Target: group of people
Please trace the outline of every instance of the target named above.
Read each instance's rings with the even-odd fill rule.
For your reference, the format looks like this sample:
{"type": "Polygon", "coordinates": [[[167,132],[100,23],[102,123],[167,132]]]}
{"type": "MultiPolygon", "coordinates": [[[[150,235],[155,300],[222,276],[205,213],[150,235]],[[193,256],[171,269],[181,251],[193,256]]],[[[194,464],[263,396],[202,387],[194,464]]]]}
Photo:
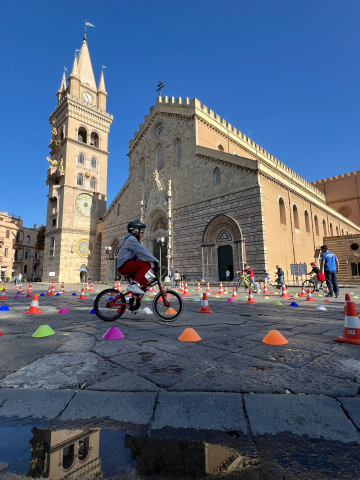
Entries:
{"type": "Polygon", "coordinates": [[[17,285],[21,285],[22,283],[22,276],[21,272],[17,274],[14,274],[14,284],[17,285]]]}

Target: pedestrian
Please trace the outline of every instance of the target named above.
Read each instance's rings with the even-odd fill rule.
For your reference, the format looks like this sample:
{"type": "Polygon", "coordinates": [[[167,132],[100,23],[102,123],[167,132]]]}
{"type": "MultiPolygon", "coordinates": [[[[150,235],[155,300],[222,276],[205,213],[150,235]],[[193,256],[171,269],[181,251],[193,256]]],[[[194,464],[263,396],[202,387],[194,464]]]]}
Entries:
{"type": "Polygon", "coordinates": [[[337,298],[339,294],[339,289],[337,281],[337,273],[339,273],[339,262],[336,255],[328,250],[327,244],[320,247],[321,254],[320,261],[320,269],[322,273],[324,271],[326,282],[329,292],[325,297],[331,297],[335,296],[337,298]]]}
{"type": "Polygon", "coordinates": [[[14,272],[14,285],[17,285],[17,279],[18,281],[17,273],[14,272]]]}
{"type": "Polygon", "coordinates": [[[271,281],[269,272],[267,271],[265,271],[264,285],[270,285],[271,281]]]}
{"type": "Polygon", "coordinates": [[[315,291],[319,291],[318,284],[318,282],[322,282],[325,281],[325,277],[324,273],[322,273],[319,267],[318,268],[316,262],[311,262],[310,265],[312,266],[312,270],[308,273],[306,274],[309,275],[314,274],[314,276],[312,279],[315,285],[315,291]]]}
{"type": "Polygon", "coordinates": [[[185,280],[185,275],[182,273],[180,274],[182,282],[186,281],[185,280]]]}
{"type": "Polygon", "coordinates": [[[90,283],[91,281],[91,277],[89,273],[88,280],[90,283]]]}
{"type": "Polygon", "coordinates": [[[256,289],[256,293],[260,292],[259,291],[259,289],[255,281],[255,279],[253,271],[249,266],[245,264],[244,266],[244,270],[236,272],[239,273],[246,272],[246,273],[249,278],[251,282],[254,286],[256,289]]]}
{"type": "Polygon", "coordinates": [[[174,268],[171,268],[170,271],[170,276],[171,288],[174,288],[174,282],[175,272],[174,268]]]}
{"type": "Polygon", "coordinates": [[[18,275],[19,285],[23,284],[22,283],[22,276],[21,271],[18,275]]]}
{"type": "Polygon", "coordinates": [[[278,265],[276,265],[277,271],[276,273],[277,277],[277,289],[282,288],[282,283],[284,280],[284,273],[280,266],[278,265]]]}
{"type": "Polygon", "coordinates": [[[226,280],[228,283],[230,276],[230,271],[228,270],[227,269],[225,275],[226,273],[226,280]]]}
{"type": "Polygon", "coordinates": [[[181,280],[181,277],[179,272],[177,271],[179,270],[175,270],[174,281],[175,279],[175,288],[178,288],[179,281],[181,280]]]}

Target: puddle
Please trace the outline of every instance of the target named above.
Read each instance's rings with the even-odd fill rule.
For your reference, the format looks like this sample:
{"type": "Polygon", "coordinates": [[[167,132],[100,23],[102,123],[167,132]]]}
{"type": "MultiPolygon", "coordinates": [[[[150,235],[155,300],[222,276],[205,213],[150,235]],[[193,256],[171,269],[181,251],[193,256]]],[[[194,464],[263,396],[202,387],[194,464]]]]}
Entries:
{"type": "Polygon", "coordinates": [[[256,461],[250,460],[238,451],[234,445],[236,435],[221,433],[217,443],[216,433],[211,434],[214,444],[196,440],[151,438],[147,436],[139,437],[133,436],[121,431],[97,428],[68,430],[39,429],[31,425],[21,427],[0,427],[0,479],[29,478],[46,478],[50,480],[101,478],[105,480],[125,478],[144,478],[154,474],[164,478],[179,477],[183,478],[228,476],[244,470],[248,466],[255,465],[256,461]],[[229,437],[229,445],[224,445],[224,435],[229,437]]]}

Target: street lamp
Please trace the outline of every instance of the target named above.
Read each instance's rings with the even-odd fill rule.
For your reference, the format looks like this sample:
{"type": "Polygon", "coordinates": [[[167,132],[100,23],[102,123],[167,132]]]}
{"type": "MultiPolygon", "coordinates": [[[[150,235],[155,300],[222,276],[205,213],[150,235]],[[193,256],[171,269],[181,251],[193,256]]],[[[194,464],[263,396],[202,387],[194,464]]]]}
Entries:
{"type": "Polygon", "coordinates": [[[112,251],[112,247],[110,245],[109,247],[105,247],[106,259],[106,283],[108,283],[108,261],[112,251]]]}
{"type": "MultiPolygon", "coordinates": [[[[159,267],[161,268],[161,250],[163,246],[165,243],[165,239],[164,237],[160,237],[156,239],[156,240],[159,245],[160,252],[159,257],[159,267]]],[[[160,279],[161,277],[161,270],[160,271],[160,279]]]]}

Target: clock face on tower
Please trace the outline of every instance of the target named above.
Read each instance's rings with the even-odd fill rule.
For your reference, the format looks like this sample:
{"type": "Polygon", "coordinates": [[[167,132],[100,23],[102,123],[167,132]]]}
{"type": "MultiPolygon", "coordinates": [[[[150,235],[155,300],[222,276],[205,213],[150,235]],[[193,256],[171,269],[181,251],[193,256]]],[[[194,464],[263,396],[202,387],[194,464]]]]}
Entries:
{"type": "Polygon", "coordinates": [[[92,252],[92,245],[90,241],[86,239],[82,239],[77,243],[76,248],[76,253],[80,256],[86,257],[89,256],[92,252]]]}
{"type": "Polygon", "coordinates": [[[89,103],[92,103],[93,101],[93,99],[90,93],[86,92],[84,92],[83,95],[83,100],[89,103]]]}
{"type": "Polygon", "coordinates": [[[91,195],[87,194],[79,194],[76,200],[75,205],[77,212],[85,216],[89,216],[93,215],[96,211],[97,208],[96,201],[91,195]]]}

